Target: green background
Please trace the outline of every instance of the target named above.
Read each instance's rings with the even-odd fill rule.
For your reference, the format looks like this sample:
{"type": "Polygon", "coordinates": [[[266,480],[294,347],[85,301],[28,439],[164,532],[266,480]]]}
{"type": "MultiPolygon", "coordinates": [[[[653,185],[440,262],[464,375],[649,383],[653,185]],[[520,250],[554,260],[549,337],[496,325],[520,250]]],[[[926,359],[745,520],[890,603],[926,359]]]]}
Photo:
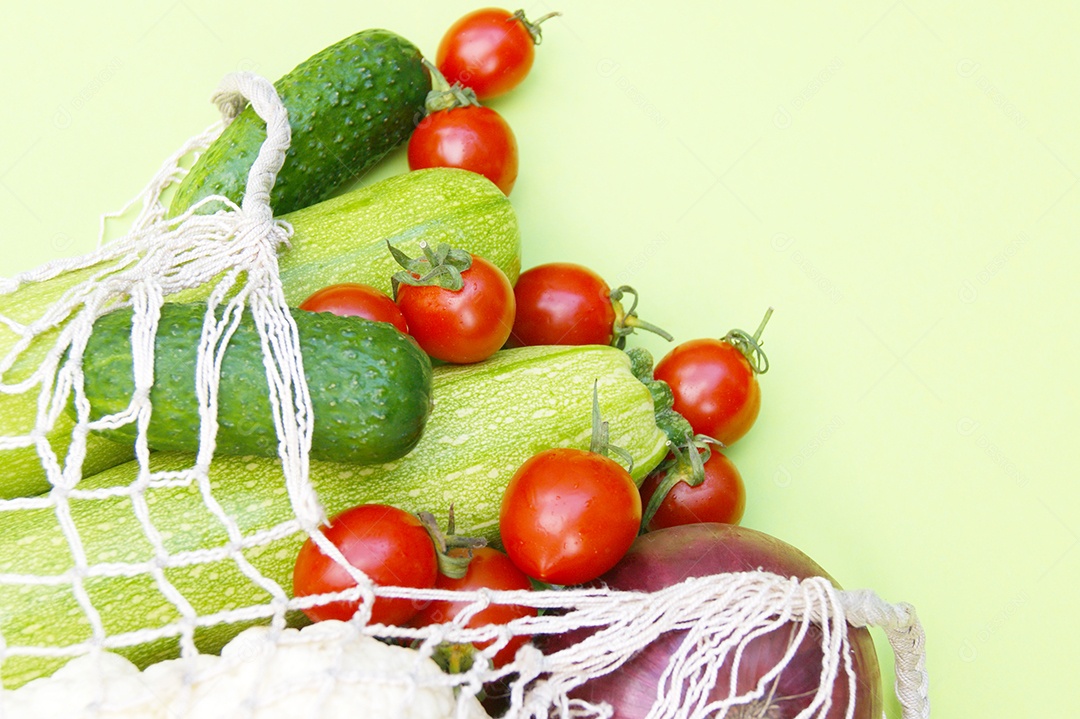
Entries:
{"type": "MultiPolygon", "coordinates": [[[[682,340],[754,327],[768,305],[776,309],[765,335],[772,370],[762,378],[763,410],[755,430],[729,450],[749,486],[746,523],[803,548],[847,587],[872,587],[888,600],[913,602],[927,629],[933,705],[937,716],[1068,716],[1075,656],[1080,502],[1072,454],[1077,427],[1076,232],[1080,215],[1080,136],[1077,132],[1080,10],[1074,3],[1002,4],[874,0],[860,3],[567,2],[547,25],[532,76],[514,94],[490,103],[513,125],[520,147],[521,176],[512,195],[523,229],[525,267],[556,259],[580,262],[641,293],[640,313],[682,340]]],[[[208,98],[224,73],[247,69],[275,79],[310,54],[360,28],[379,26],[397,30],[432,55],[445,27],[476,4],[465,2],[321,3],[181,1],[177,2],[41,3],[9,8],[0,30],[3,110],[0,114],[0,275],[94,248],[100,213],[121,208],[180,144],[216,119],[208,98]]],[[[398,151],[363,182],[408,169],[398,151]]],[[[665,353],[664,341],[644,336],[636,343],[665,353]]],[[[534,17],[556,8],[543,2],[524,5],[534,17]]]]}

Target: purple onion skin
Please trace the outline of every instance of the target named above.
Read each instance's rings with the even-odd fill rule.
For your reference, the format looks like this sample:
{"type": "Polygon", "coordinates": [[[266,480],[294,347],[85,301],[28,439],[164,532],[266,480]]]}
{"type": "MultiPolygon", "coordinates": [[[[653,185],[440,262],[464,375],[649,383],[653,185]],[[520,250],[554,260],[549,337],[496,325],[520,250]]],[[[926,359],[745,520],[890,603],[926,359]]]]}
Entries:
{"type": "MultiPolygon", "coordinates": [[[[595,583],[621,590],[654,591],[689,578],[724,573],[762,570],[788,577],[806,578],[819,575],[839,586],[817,563],[789,544],[761,532],[736,525],[718,524],[693,524],[658,530],[638,537],[625,557],[595,583]]],[[[667,632],[611,674],[590,680],[575,691],[572,696],[592,702],[609,702],[614,709],[614,719],[639,719],[645,716],[656,699],[657,684],[671,654],[679,647],[685,632],[667,632]]],[[[729,718],[760,717],[767,719],[790,719],[808,706],[818,686],[821,666],[820,636],[811,632],[802,642],[788,667],[781,673],[770,702],[747,706],[728,714],[729,718]]],[[[857,678],[855,719],[879,719],[882,715],[881,673],[869,631],[848,627],[852,664],[857,678]]],[[[783,656],[792,635],[788,628],[755,639],[747,647],[736,688],[741,695],[755,688],[758,679],[783,656]]],[[[828,719],[845,717],[848,701],[847,674],[842,671],[834,686],[831,710],[824,716],[828,719]]],[[[546,638],[545,648],[549,653],[582,640],[589,632],[575,632],[546,638]]],[[[711,699],[728,697],[730,669],[721,666],[711,699]]]]}

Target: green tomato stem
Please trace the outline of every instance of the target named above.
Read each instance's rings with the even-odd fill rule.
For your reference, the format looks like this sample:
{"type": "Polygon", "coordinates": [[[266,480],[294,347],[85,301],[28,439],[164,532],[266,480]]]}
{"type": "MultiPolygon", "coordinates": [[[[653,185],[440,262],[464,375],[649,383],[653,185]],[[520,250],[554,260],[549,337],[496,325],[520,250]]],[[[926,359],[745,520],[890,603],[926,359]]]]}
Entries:
{"type": "Polygon", "coordinates": [[[387,245],[396,262],[405,269],[392,275],[391,280],[394,298],[397,299],[398,291],[401,284],[416,286],[436,286],[452,291],[460,291],[465,284],[461,274],[472,266],[472,256],[464,250],[453,248],[441,242],[436,250],[432,250],[427,242],[420,242],[424,257],[411,258],[387,240],[387,245]]]}
{"type": "Polygon", "coordinates": [[[592,433],[590,443],[590,452],[604,456],[614,454],[628,464],[627,472],[632,472],[634,464],[633,457],[628,451],[609,442],[608,422],[602,420],[599,407],[598,396],[598,380],[594,380],[592,412],[592,433]]]}
{"type": "Polygon", "coordinates": [[[518,9],[507,21],[519,20],[523,24],[529,33],[535,45],[541,44],[542,40],[541,24],[552,17],[561,16],[561,12],[556,11],[548,13],[533,21],[527,19],[523,9],[518,9]]]}
{"type": "Polygon", "coordinates": [[[623,285],[610,292],[610,298],[615,314],[615,319],[613,323],[613,345],[621,349],[625,347],[625,338],[636,329],[642,329],[656,334],[669,341],[673,341],[673,337],[662,328],[640,319],[636,313],[638,294],[632,287],[623,285]],[[634,297],[629,310],[624,310],[621,301],[623,296],[628,293],[634,297]]]}
{"type": "Polygon", "coordinates": [[[704,464],[711,456],[711,445],[724,446],[720,442],[704,435],[695,435],[686,447],[680,447],[670,441],[668,442],[673,458],[654,471],[665,473],[643,511],[640,531],[644,533],[667,495],[680,481],[692,487],[700,485],[704,480],[704,464]]]}
{"type": "Polygon", "coordinates": [[[723,339],[738,349],[746,358],[754,374],[763,374],[769,370],[769,361],[762,347],[761,335],[773,312],[773,308],[769,307],[754,334],[751,335],[740,329],[732,329],[723,339]]]}
{"type": "Polygon", "coordinates": [[[421,62],[428,70],[432,79],[432,87],[425,99],[425,114],[431,114],[435,112],[473,105],[480,106],[479,100],[472,89],[463,86],[459,83],[450,84],[436,66],[424,57],[421,62]]]}
{"type": "Polygon", "coordinates": [[[435,546],[439,573],[453,579],[460,579],[466,575],[468,567],[473,555],[471,550],[486,546],[486,540],[478,537],[467,537],[454,534],[454,524],[453,507],[450,506],[447,527],[445,532],[440,528],[433,514],[429,512],[420,512],[416,515],[427,531],[435,546]],[[449,551],[455,548],[465,548],[469,550],[464,556],[450,556],[449,551]]]}

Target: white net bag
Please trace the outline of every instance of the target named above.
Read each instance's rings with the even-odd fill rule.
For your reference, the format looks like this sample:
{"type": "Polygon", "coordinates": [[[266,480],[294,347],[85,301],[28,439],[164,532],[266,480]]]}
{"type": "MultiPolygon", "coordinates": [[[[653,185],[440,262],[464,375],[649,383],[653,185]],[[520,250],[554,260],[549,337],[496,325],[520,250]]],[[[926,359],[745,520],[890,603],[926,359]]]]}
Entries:
{"type": "Polygon", "coordinates": [[[800,699],[799,717],[856,717],[850,627],[882,627],[896,656],[896,690],[904,719],[929,716],[923,632],[910,605],[887,603],[870,591],[840,591],[824,578],[796,579],[759,571],[694,578],[652,593],[594,589],[454,592],[373,585],[361,571],[348,567],[358,586],[335,595],[293,598],[289,582],[263,573],[261,559],[278,552],[295,552],[298,537],[309,537],[339,562],[343,557],[321,531],[326,516],[309,472],[313,410],[300,355],[297,327],[286,305],[277,269],[277,250],[289,242],[291,228],[270,213],[269,195],[291,139],[287,115],[271,83],[245,72],[228,76],[215,98],[225,118],[178,150],[129,208],[139,208],[129,232],[86,256],[53,263],[3,282],[0,294],[7,295],[65,275],[74,278],[58,301],[30,320],[1,316],[10,338],[0,359],[0,398],[33,398],[31,431],[0,436],[0,452],[34,452],[49,484],[47,493],[0,500],[0,660],[5,686],[25,688],[0,692],[3,716],[417,716],[486,717],[475,695],[497,684],[507,691],[501,710],[509,717],[612,717],[612,706],[584,698],[577,690],[590,678],[612,675],[650,643],[680,631],[650,702],[649,717],[780,716],[767,710],[778,678],[806,643],[817,647],[819,688],[800,699]],[[279,452],[283,512],[252,530],[242,508],[221,503],[214,471],[220,357],[243,314],[249,314],[260,335],[279,452]],[[146,439],[155,362],[154,344],[166,296],[211,283],[195,374],[200,417],[198,454],[181,456],[152,453],[146,439]],[[203,150],[248,103],[266,122],[268,135],[250,172],[242,204],[227,202],[224,212],[168,217],[161,196],[183,176],[182,160],[203,150]],[[80,361],[96,318],[125,305],[133,309],[131,340],[135,391],[127,411],[90,421],[80,361]],[[91,431],[136,423],[135,468],[124,482],[82,482],[91,431]],[[376,596],[470,602],[452,623],[419,628],[372,625],[369,606],[376,596]],[[743,664],[755,639],[780,628],[792,636],[789,646],[750,688],[725,687],[718,669],[743,664]],[[340,599],[363,601],[351,622],[325,622],[296,630],[303,608],[340,599]],[[431,661],[442,645],[488,642],[466,669],[448,674],[431,661]],[[533,607],[540,612],[500,625],[467,627],[469,617],[493,603],[533,607]],[[580,636],[544,652],[528,643],[503,667],[489,661],[514,638],[580,636]],[[212,541],[179,550],[176,534],[197,523],[213,524],[212,541]],[[68,437],[56,444],[54,432],[71,401],[79,413],[68,437]],[[847,686],[843,707],[833,701],[836,684],[847,686]],[[237,577],[249,588],[236,593],[237,577]]]}

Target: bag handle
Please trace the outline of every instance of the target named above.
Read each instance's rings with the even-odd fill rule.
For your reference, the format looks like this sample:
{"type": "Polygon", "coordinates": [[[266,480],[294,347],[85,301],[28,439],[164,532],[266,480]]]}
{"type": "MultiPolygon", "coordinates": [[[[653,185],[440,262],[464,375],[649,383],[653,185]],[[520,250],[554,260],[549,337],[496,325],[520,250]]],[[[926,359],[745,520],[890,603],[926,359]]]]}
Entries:
{"type": "Polygon", "coordinates": [[[895,691],[902,708],[902,719],[929,719],[930,713],[925,648],[925,634],[914,607],[908,603],[889,604],[871,590],[856,590],[840,592],[848,622],[854,626],[870,627],[875,626],[883,629],[894,653],[896,682],[895,691]]]}
{"type": "Polygon", "coordinates": [[[256,219],[270,220],[271,214],[269,198],[278,173],[283,165],[291,140],[291,130],[286,109],[271,82],[252,72],[238,72],[226,75],[211,99],[218,107],[227,126],[249,103],[266,125],[267,137],[263,142],[248,175],[242,207],[245,213],[255,215],[256,219]]]}

